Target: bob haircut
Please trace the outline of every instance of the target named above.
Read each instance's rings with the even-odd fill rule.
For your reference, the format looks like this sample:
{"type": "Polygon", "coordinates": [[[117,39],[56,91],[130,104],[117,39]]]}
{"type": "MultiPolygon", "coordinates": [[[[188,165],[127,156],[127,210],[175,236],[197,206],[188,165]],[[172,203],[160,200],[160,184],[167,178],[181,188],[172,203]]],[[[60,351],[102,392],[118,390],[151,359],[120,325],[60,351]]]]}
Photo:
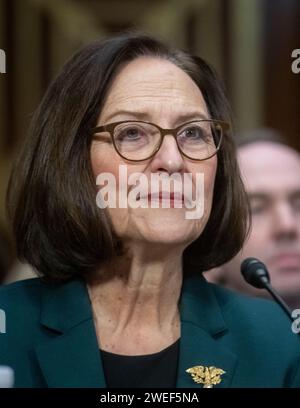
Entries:
{"type": "MultiPolygon", "coordinates": [[[[91,129],[95,127],[109,89],[118,71],[127,63],[141,56],[152,56],[170,61],[187,73],[201,90],[212,118],[230,122],[230,110],[222,87],[213,69],[202,59],[169,47],[156,39],[140,33],[129,33],[88,45],[76,53],[64,66],[61,72],[51,84],[33,117],[29,134],[12,172],[7,195],[7,209],[13,224],[18,256],[33,266],[42,277],[52,281],[60,282],[82,277],[97,270],[100,264],[124,253],[124,246],[113,230],[108,214],[96,206],[96,185],[90,161],[91,129]]],[[[235,154],[235,145],[229,131],[224,137],[218,155],[218,161],[211,214],[203,233],[184,252],[184,265],[189,265],[187,274],[192,270],[200,272],[220,265],[230,260],[241,248],[248,231],[249,212],[247,199],[240,176],[235,154]]]]}

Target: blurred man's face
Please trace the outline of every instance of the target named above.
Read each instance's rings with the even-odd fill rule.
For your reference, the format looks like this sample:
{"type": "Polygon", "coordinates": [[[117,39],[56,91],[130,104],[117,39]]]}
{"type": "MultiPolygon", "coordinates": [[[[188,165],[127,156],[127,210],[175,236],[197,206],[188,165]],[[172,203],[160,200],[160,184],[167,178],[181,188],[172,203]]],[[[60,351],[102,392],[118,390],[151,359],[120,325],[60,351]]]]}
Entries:
{"type": "Polygon", "coordinates": [[[238,157],[243,180],[250,199],[252,214],[252,230],[242,252],[233,260],[226,265],[224,279],[228,285],[240,290],[263,295],[262,291],[257,292],[242,280],[240,273],[240,262],[247,257],[256,257],[266,264],[270,272],[271,282],[281,295],[292,302],[300,304],[300,155],[295,151],[285,146],[270,142],[258,142],[239,148],[238,157]]]}

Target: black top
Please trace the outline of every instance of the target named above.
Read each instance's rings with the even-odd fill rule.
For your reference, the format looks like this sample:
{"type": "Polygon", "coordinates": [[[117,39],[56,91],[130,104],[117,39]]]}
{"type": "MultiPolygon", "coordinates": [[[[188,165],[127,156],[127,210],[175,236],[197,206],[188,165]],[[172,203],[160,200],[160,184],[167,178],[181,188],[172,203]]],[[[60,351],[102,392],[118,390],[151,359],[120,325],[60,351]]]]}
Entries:
{"type": "Polygon", "coordinates": [[[156,387],[172,388],[176,387],[177,368],[179,351],[179,338],[177,341],[165,349],[157,353],[145,355],[132,356],[120,355],[115,354],[101,350],[104,373],[106,380],[107,387],[112,388],[158,388],[156,387]]]}

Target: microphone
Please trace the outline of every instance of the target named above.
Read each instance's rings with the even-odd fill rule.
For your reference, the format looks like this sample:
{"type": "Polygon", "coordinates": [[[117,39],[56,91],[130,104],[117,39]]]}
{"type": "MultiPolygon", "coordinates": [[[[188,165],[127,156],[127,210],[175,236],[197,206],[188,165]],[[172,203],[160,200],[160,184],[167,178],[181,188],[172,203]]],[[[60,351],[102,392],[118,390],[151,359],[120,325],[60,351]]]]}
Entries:
{"type": "Polygon", "coordinates": [[[292,316],[292,312],[289,307],[271,285],[270,282],[270,277],[267,268],[264,263],[255,258],[246,258],[241,265],[241,273],[247,283],[248,283],[256,288],[265,289],[269,292],[274,299],[280,306],[292,322],[294,322],[294,318],[292,316]]]}

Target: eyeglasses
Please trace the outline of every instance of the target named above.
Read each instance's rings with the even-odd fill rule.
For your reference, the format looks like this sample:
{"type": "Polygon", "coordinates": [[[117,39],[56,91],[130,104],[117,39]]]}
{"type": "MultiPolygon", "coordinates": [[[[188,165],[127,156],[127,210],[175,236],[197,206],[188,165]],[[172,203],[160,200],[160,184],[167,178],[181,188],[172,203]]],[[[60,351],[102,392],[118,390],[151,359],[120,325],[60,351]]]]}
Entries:
{"type": "Polygon", "coordinates": [[[96,127],[92,129],[93,138],[97,140],[102,140],[105,133],[109,134],[115,149],[120,156],[127,160],[137,162],[149,159],[157,153],[163,142],[163,138],[167,135],[171,135],[175,138],[178,148],[182,155],[190,159],[198,161],[206,160],[214,156],[220,148],[223,135],[230,127],[229,123],[217,120],[203,119],[204,120],[191,121],[181,125],[174,129],[164,129],[155,124],[143,121],[122,121],[96,127]],[[103,133],[102,137],[98,134],[103,133]]]}

